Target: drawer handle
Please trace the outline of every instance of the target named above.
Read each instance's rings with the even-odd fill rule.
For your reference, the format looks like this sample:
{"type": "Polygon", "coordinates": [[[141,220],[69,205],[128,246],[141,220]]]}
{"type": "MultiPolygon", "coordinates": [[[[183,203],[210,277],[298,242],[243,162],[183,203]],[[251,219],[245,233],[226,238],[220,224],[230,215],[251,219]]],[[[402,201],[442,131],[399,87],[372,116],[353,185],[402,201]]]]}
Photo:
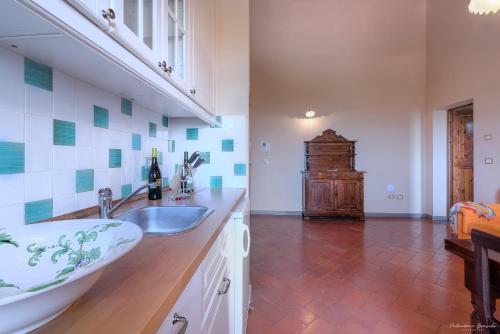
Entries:
{"type": "Polygon", "coordinates": [[[231,280],[227,278],[223,278],[223,281],[225,285],[225,288],[223,290],[219,290],[218,293],[218,295],[222,295],[227,293],[230,287],[231,281],[231,280]]]}
{"type": "Polygon", "coordinates": [[[188,325],[188,321],[186,317],[180,316],[179,316],[176,312],[173,317],[173,325],[177,324],[178,323],[182,323],[182,325],[179,331],[178,330],[178,334],[183,334],[186,332],[188,325]]]}

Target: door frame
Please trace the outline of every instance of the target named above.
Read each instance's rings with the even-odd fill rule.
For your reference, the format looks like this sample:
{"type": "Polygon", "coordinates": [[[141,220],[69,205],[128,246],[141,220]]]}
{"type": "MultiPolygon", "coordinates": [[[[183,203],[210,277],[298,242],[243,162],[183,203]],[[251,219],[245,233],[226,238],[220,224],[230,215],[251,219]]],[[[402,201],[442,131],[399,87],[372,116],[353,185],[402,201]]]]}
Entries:
{"type": "MultiPolygon", "coordinates": [[[[469,101],[469,102],[459,105],[447,109],[447,172],[448,176],[447,185],[447,212],[449,212],[453,204],[452,202],[453,192],[453,166],[452,147],[453,143],[452,138],[453,137],[452,130],[452,124],[453,120],[452,113],[458,109],[467,108],[471,108],[472,115],[473,119],[473,127],[474,125],[474,101],[469,101]]],[[[474,186],[474,177],[473,179],[473,188],[474,186]]],[[[474,145],[473,147],[473,155],[474,153],[474,145]]],[[[473,166],[473,174],[474,172],[474,164],[473,166]]]]}

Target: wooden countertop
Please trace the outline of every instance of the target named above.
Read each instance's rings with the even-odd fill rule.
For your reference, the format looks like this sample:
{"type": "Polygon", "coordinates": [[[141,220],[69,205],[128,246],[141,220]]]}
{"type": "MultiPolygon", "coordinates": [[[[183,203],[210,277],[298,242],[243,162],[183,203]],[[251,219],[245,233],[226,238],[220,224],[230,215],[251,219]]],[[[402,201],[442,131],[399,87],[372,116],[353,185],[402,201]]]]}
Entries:
{"type": "Polygon", "coordinates": [[[213,213],[196,228],[185,233],[171,236],[144,237],[140,243],[130,252],[106,268],[94,286],[59,317],[32,333],[76,333],[80,334],[89,333],[121,333],[155,333],[160,326],[216,239],[234,209],[245,193],[245,189],[225,189],[219,190],[199,189],[191,199],[172,202],[168,198],[168,193],[164,193],[163,200],[154,202],[142,198],[124,206],[116,214],[135,208],[164,205],[203,205],[214,209],[213,213]]]}

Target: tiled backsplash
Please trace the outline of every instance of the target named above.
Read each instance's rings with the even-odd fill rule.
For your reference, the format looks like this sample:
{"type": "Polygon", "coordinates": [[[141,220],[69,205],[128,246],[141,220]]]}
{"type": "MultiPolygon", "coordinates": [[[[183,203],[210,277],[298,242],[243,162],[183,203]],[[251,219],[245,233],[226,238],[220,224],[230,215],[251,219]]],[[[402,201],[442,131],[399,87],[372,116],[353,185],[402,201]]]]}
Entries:
{"type": "Polygon", "coordinates": [[[143,108],[124,98],[114,95],[66,75],[60,71],[0,48],[0,227],[31,223],[96,205],[98,188],[110,187],[116,199],[127,195],[147,180],[151,147],[157,147],[159,152],[159,163],[166,186],[183,158],[183,151],[201,151],[207,162],[199,167],[194,179],[196,186],[217,188],[224,187],[246,187],[248,165],[245,116],[217,116],[217,124],[210,126],[195,118],[169,118],[165,115],[143,108]]]}
{"type": "MultiPolygon", "coordinates": [[[[57,70],[5,50],[0,49],[0,208],[1,226],[30,223],[96,205],[98,188],[110,187],[117,199],[129,193],[144,182],[143,168],[153,146],[161,152],[168,150],[168,119],[161,114],[143,108],[126,99],[110,94],[83,82],[72,78],[57,70]]],[[[164,168],[166,180],[169,172],[164,168]]]]}

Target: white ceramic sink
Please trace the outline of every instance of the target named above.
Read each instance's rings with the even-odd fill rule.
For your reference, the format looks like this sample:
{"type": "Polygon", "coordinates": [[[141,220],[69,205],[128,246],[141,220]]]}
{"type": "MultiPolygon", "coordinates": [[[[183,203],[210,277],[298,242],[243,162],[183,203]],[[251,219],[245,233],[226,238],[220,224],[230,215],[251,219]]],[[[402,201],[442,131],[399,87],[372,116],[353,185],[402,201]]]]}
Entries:
{"type": "Polygon", "coordinates": [[[59,315],[95,283],[106,266],[125,254],[139,243],[143,235],[142,230],[133,223],[115,220],[84,219],[45,223],[0,229],[0,334],[11,333],[25,333],[42,325],[59,315]]]}

